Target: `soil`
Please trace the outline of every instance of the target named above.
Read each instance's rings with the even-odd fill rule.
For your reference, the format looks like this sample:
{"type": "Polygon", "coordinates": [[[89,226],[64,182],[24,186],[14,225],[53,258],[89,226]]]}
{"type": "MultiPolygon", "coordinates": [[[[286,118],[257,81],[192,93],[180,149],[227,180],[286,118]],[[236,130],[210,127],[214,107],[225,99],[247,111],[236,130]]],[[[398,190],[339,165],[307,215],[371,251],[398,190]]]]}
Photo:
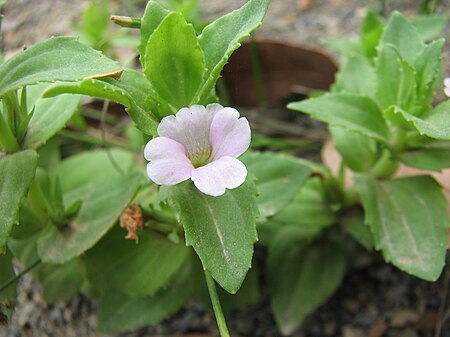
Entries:
{"type": "MultiPolygon", "coordinates": [[[[380,256],[376,255],[357,269],[348,274],[339,290],[325,305],[307,318],[294,337],[450,337],[450,295],[449,291],[450,267],[446,268],[439,280],[435,283],[425,282],[404,273],[392,266],[385,264],[380,256]]],[[[361,20],[371,0],[272,0],[266,20],[256,35],[266,38],[310,45],[318,48],[320,39],[340,38],[357,36],[361,20]]],[[[94,337],[106,336],[96,332],[96,316],[97,302],[80,295],[68,302],[51,305],[45,304],[41,298],[39,285],[26,275],[18,284],[18,301],[14,318],[8,328],[0,328],[0,337],[71,337],[75,336],[94,337]]],[[[2,29],[4,33],[4,50],[10,55],[26,46],[53,35],[73,34],[73,23],[87,5],[87,0],[10,0],[6,8],[2,29]]],[[[139,337],[189,333],[218,335],[212,313],[196,302],[192,301],[170,319],[154,326],[119,336],[124,337],[139,337]]],[[[279,337],[269,307],[267,289],[262,289],[263,295],[259,302],[245,309],[232,312],[227,316],[232,335],[254,337],[279,337]]],[[[240,6],[245,0],[200,0],[205,18],[212,19],[240,6]]],[[[400,0],[388,2],[388,10],[397,9],[412,13],[419,0],[400,0]]],[[[440,12],[450,14],[450,5],[444,0],[440,12]]],[[[448,52],[444,56],[445,70],[450,71],[448,52]]],[[[448,42],[445,50],[450,50],[448,42]]]]}

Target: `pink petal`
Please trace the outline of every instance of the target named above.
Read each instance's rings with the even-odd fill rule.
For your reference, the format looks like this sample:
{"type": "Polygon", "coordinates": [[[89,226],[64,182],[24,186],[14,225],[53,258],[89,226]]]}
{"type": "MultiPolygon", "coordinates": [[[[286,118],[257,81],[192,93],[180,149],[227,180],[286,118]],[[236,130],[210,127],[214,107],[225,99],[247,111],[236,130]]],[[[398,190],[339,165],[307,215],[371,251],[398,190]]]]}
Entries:
{"type": "Polygon", "coordinates": [[[157,137],[148,142],[144,150],[144,155],[146,159],[150,161],[147,166],[147,173],[150,179],[155,183],[161,185],[174,185],[190,178],[193,167],[186,155],[186,151],[183,145],[169,138],[163,137],[157,137]]]}
{"type": "Polygon", "coordinates": [[[208,151],[210,148],[209,138],[211,122],[216,112],[223,108],[218,104],[211,104],[206,107],[198,105],[194,105],[188,108],[183,108],[179,110],[175,116],[170,116],[163,118],[158,128],[158,134],[161,136],[170,138],[184,145],[188,154],[192,154],[198,152],[208,151]]]}
{"type": "Polygon", "coordinates": [[[218,160],[210,163],[202,167],[197,168],[193,170],[191,178],[198,189],[205,194],[212,196],[219,196],[224,194],[226,188],[233,189],[243,184],[247,175],[247,170],[244,164],[238,160],[232,157],[223,157],[218,160]]]}
{"type": "Polygon", "coordinates": [[[232,108],[225,108],[215,114],[211,124],[210,135],[210,140],[212,148],[212,159],[216,160],[224,156],[237,157],[246,151],[250,145],[251,135],[250,127],[247,118],[239,118],[239,112],[232,108]]]}

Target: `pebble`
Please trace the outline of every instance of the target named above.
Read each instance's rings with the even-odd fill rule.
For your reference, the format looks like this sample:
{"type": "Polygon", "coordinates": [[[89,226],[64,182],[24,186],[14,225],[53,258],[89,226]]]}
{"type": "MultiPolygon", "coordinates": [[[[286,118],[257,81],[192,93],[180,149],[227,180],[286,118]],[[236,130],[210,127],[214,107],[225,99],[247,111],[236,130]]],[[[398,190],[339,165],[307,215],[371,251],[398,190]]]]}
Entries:
{"type": "Polygon", "coordinates": [[[344,326],[342,330],[342,337],[366,337],[366,334],[362,329],[356,328],[352,326],[344,326]]]}
{"type": "Polygon", "coordinates": [[[391,320],[390,326],[395,327],[403,327],[407,325],[412,323],[416,323],[419,317],[417,313],[415,311],[409,310],[403,310],[396,313],[395,314],[391,320]]]}

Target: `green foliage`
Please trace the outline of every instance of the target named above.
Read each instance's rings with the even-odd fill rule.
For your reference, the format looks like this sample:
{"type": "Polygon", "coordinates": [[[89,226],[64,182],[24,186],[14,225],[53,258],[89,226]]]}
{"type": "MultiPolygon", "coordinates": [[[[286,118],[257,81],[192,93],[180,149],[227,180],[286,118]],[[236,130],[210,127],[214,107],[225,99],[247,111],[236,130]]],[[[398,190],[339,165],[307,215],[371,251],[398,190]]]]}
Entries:
{"type": "MultiPolygon", "coordinates": [[[[12,318],[16,295],[16,289],[14,286],[10,286],[10,287],[4,290],[0,294],[0,327],[5,326],[9,323],[12,318]]],[[[5,254],[0,254],[0,286],[6,282],[11,278],[15,276],[12,261],[13,256],[8,250],[5,254]]]]}
{"type": "Polygon", "coordinates": [[[91,0],[83,14],[81,19],[82,23],[78,28],[78,33],[82,41],[95,49],[104,51],[107,50],[109,41],[108,36],[108,30],[110,23],[110,13],[108,7],[108,0],[91,0]]]}
{"type": "Polygon", "coordinates": [[[115,228],[107,235],[92,249],[87,253],[87,272],[90,282],[95,286],[107,292],[121,293],[131,298],[137,298],[154,295],[158,291],[165,287],[187,261],[189,257],[190,250],[184,244],[175,244],[160,234],[146,230],[138,232],[139,239],[138,243],[124,238],[126,233],[123,229],[115,228]]]}
{"type": "Polygon", "coordinates": [[[385,182],[378,181],[368,176],[361,175],[356,178],[356,189],[361,195],[366,215],[366,222],[370,227],[374,237],[376,248],[382,251],[385,259],[403,270],[426,280],[433,281],[438,278],[444,265],[447,248],[447,232],[449,225],[449,220],[447,214],[447,203],[441,191],[441,187],[430,176],[418,176],[393,180],[385,182]]]}
{"type": "Polygon", "coordinates": [[[5,252],[5,246],[12,229],[12,226],[18,222],[18,212],[22,198],[26,195],[29,187],[34,177],[37,164],[37,153],[33,150],[28,150],[6,155],[0,156],[0,255],[5,252]]]}
{"type": "Polygon", "coordinates": [[[256,218],[258,214],[256,199],[256,192],[253,185],[247,182],[238,188],[226,192],[223,196],[217,197],[208,196],[200,192],[190,182],[167,188],[165,192],[170,200],[178,209],[180,221],[185,229],[186,244],[193,247],[201,259],[204,269],[210,272],[213,278],[226,290],[231,293],[235,293],[240,287],[251,264],[253,253],[253,244],[257,240],[256,225],[256,218]]]}
{"type": "Polygon", "coordinates": [[[0,65],[0,97],[9,91],[15,90],[25,86],[43,82],[68,81],[78,81],[87,78],[95,78],[119,75],[122,71],[119,64],[107,58],[100,53],[78,42],[75,38],[65,37],[56,37],[38,43],[0,65]]]}
{"type": "Polygon", "coordinates": [[[256,187],[258,194],[257,200],[261,217],[269,217],[274,215],[286,206],[297,194],[307,179],[310,174],[310,169],[300,162],[291,157],[272,153],[247,153],[241,159],[255,179],[256,187]]]}

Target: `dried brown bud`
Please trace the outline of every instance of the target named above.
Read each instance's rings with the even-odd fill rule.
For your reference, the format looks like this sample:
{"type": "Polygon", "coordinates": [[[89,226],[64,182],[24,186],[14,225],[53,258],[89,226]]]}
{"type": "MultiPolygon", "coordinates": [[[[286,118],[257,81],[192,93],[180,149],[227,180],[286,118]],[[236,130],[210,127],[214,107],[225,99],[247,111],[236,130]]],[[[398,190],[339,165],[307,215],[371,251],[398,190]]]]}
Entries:
{"type": "Polygon", "coordinates": [[[120,226],[128,231],[128,233],[125,239],[130,239],[135,240],[137,244],[139,239],[136,231],[143,228],[143,216],[142,211],[138,205],[139,204],[133,204],[124,210],[120,216],[119,220],[120,226]]]}

